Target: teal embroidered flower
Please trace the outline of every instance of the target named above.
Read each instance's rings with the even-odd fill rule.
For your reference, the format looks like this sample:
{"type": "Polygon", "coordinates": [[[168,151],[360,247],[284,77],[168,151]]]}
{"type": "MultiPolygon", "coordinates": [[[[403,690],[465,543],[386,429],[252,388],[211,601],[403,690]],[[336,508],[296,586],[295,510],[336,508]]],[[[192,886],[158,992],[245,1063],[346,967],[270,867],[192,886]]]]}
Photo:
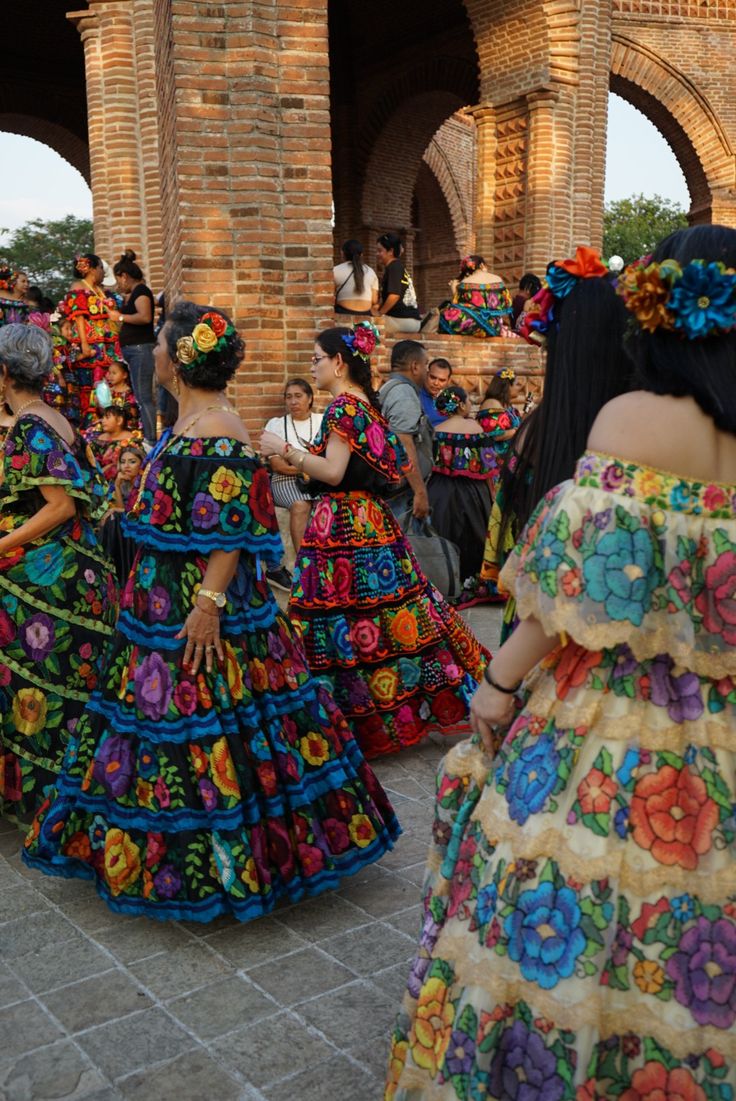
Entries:
{"type": "Polygon", "coordinates": [[[648,608],[649,599],[658,582],[658,572],[654,563],[654,553],[650,535],[641,528],[632,533],[620,528],[602,536],[595,551],[584,561],[583,570],[587,592],[591,599],[604,605],[607,614],[614,621],[628,620],[636,626],[640,625],[648,608]]]}
{"type": "Polygon", "coordinates": [[[701,261],[693,261],[683,269],[681,277],[672,290],[668,307],[674,317],[675,328],[686,335],[690,340],[704,337],[718,331],[728,331],[736,326],[736,274],[727,273],[722,263],[712,262],[705,264],[701,261]]]}

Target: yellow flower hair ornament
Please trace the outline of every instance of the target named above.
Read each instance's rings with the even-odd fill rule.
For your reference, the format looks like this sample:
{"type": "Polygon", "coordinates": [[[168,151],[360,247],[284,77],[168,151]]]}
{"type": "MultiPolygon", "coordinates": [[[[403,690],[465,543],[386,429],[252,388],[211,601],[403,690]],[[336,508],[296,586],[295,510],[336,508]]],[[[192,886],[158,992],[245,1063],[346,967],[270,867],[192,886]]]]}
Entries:
{"type": "Polygon", "coordinates": [[[218,313],[210,311],[203,315],[190,334],[179,338],[176,345],[176,354],[179,364],[184,368],[197,364],[202,364],[210,353],[216,350],[221,350],[225,347],[227,339],[235,333],[235,328],[227,319],[218,313]]]}
{"type": "Polygon", "coordinates": [[[736,270],[727,267],[720,261],[693,260],[683,268],[677,261],[670,259],[657,263],[647,256],[626,268],[619,279],[617,289],[627,307],[645,331],[652,333],[659,329],[675,332],[691,340],[733,331],[736,327],[736,270]]]}

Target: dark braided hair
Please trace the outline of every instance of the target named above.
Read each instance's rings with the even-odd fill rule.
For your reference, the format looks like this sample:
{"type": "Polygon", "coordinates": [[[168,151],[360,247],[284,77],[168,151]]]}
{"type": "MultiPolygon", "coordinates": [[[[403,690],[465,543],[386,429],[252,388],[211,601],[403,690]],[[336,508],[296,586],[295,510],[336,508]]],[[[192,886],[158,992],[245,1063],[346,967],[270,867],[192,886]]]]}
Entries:
{"type": "Polygon", "coordinates": [[[347,366],[349,379],[355,385],[363,389],[370,403],[376,410],[380,411],[380,407],[377,394],[373,387],[372,373],[369,359],[356,352],[346,343],[344,338],[351,336],[353,331],[346,327],[336,327],[325,330],[317,335],[316,342],[325,353],[331,357],[340,355],[347,366]]]}

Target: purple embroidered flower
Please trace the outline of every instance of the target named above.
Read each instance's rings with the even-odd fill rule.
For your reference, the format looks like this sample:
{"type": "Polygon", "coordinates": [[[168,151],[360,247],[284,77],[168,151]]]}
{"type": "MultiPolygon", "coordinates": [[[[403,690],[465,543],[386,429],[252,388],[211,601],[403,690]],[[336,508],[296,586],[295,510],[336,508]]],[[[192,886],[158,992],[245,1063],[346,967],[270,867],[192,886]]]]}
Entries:
{"type": "Polygon", "coordinates": [[[268,635],[268,644],[267,646],[268,654],[274,661],[281,661],[286,655],[286,649],[278,631],[271,631],[268,635]]]}
{"type": "Polygon", "coordinates": [[[506,1101],[561,1101],[564,1091],[564,1082],[556,1070],[556,1056],[546,1048],[541,1037],[536,1033],[531,1033],[523,1021],[517,1020],[502,1035],[490,1068],[488,1088],[489,1097],[502,1098],[506,1101]]]}
{"type": "Polygon", "coordinates": [[[160,869],[153,878],[154,887],[159,897],[163,899],[171,899],[177,894],[181,887],[181,877],[174,867],[169,864],[165,864],[160,869]]]}
{"type": "Polygon", "coordinates": [[[675,999],[689,1009],[695,1021],[702,1026],[710,1025],[723,1029],[730,1029],[736,1020],[736,926],[725,917],[712,922],[707,917],[701,917],[681,938],[678,951],[667,960],[666,971],[669,978],[675,982],[675,999]]]}
{"type": "Polygon", "coordinates": [[[194,526],[202,530],[206,530],[210,529],[216,525],[219,519],[220,507],[211,495],[207,493],[200,492],[195,495],[192,514],[194,526]]]}
{"type": "Polygon", "coordinates": [[[609,463],[602,472],[601,481],[602,488],[612,491],[616,491],[621,485],[624,479],[625,475],[623,467],[617,463],[609,463]]]}
{"type": "Polygon", "coordinates": [[[19,633],[20,642],[25,652],[32,661],[44,661],[53,648],[55,640],[55,631],[52,619],[44,613],[37,613],[28,619],[21,627],[19,633]]]}
{"type": "Polygon", "coordinates": [[[671,675],[672,660],[665,656],[660,656],[653,661],[650,671],[651,689],[651,700],[656,706],[665,707],[670,718],[676,723],[698,719],[704,711],[699,678],[695,673],[685,672],[677,677],[671,675]]]}
{"type": "Polygon", "coordinates": [[[148,595],[148,611],[151,620],[155,622],[164,621],[168,616],[171,606],[171,599],[166,589],[160,585],[156,585],[150,591],[148,595]]]}
{"type": "Polygon", "coordinates": [[[472,1068],[475,1051],[475,1038],[457,1029],[452,1032],[449,1047],[446,1054],[445,1063],[447,1071],[450,1075],[469,1074],[472,1068]]]}
{"type": "Polygon", "coordinates": [[[638,664],[636,660],[633,656],[628,646],[624,644],[619,649],[617,656],[616,663],[613,670],[612,677],[616,681],[633,674],[637,669],[638,664]]]}
{"type": "Polygon", "coordinates": [[[134,769],[134,756],[129,742],[125,737],[117,735],[111,735],[102,742],[93,766],[92,776],[99,784],[103,786],[109,795],[116,799],[126,794],[132,785],[134,769]]]}
{"type": "Polygon", "coordinates": [[[155,652],[146,656],[136,670],[134,678],[136,702],[137,707],[150,719],[159,720],[164,716],[169,706],[172,695],[172,682],[170,673],[166,664],[159,654],[155,652]]]}
{"type": "Polygon", "coordinates": [[[198,785],[200,793],[205,810],[211,811],[216,808],[218,799],[217,790],[212,782],[205,778],[201,778],[198,785]]]}
{"type": "Polygon", "coordinates": [[[51,476],[67,478],[69,476],[68,461],[66,456],[60,451],[56,450],[52,450],[47,457],[46,463],[48,472],[51,476]]]}
{"type": "Polygon", "coordinates": [[[623,926],[619,925],[616,930],[611,953],[611,959],[613,966],[618,967],[626,964],[628,956],[633,944],[633,936],[630,930],[623,926]]]}
{"type": "Polygon", "coordinates": [[[593,520],[595,527],[601,530],[605,529],[611,521],[612,510],[609,508],[595,514],[593,520]]]}

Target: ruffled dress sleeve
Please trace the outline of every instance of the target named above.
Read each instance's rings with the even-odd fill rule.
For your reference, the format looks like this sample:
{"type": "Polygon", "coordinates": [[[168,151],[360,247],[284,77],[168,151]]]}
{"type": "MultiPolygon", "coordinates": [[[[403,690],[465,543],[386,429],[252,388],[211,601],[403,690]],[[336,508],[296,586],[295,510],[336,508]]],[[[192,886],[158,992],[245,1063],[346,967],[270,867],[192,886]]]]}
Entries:
{"type": "Polygon", "coordinates": [[[78,289],[69,291],[60,302],[58,308],[60,314],[64,317],[73,321],[80,317],[82,317],[88,320],[90,316],[90,296],[88,292],[78,289]]]}
{"type": "Polygon", "coordinates": [[[337,397],[325,411],[319,432],[310,448],[311,453],[320,455],[325,452],[330,434],[334,432],[348,444],[352,453],[364,462],[389,485],[399,483],[410,464],[403,446],[380,413],[366,402],[345,394],[337,397]]]}
{"type": "Polygon", "coordinates": [[[486,433],[494,440],[505,433],[519,427],[520,419],[514,410],[485,409],[477,412],[476,419],[486,433]]]}
{"type": "Polygon", "coordinates": [[[500,574],[503,586],[515,595],[521,618],[535,616],[548,634],[564,632],[583,647],[594,651],[626,643],[640,662],[666,652],[682,667],[711,678],[736,675],[736,486],[700,483],[596,453],[586,453],[578,463],[575,479],[554,488],[540,503],[500,574]]]}
{"type": "Polygon", "coordinates": [[[253,451],[241,442],[230,438],[197,439],[165,436],[151,455],[142,477],[141,491],[131,510],[122,520],[124,534],[143,545],[173,552],[189,552],[206,555],[216,550],[247,552],[277,567],[284,553],[267,471],[253,451]]]}
{"type": "Polygon", "coordinates": [[[2,483],[0,491],[0,512],[12,511],[15,506],[21,505],[25,497],[44,486],[57,485],[63,487],[69,496],[78,501],[78,511],[91,521],[99,520],[107,508],[107,485],[95,460],[88,447],[80,441],[75,453],[43,419],[26,414],[17,421],[6,440],[4,448],[2,483]]]}

